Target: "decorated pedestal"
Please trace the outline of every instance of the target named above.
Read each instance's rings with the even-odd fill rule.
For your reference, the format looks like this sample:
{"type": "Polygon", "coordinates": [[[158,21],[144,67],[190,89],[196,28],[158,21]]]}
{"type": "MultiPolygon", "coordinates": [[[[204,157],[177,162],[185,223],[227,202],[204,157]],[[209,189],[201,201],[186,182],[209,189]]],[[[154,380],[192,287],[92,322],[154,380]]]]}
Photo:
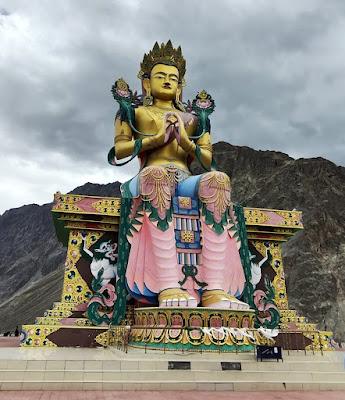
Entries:
{"type": "Polygon", "coordinates": [[[115,299],[114,286],[110,283],[102,293],[98,293],[99,287],[92,273],[94,268],[99,268],[95,262],[93,255],[97,255],[100,248],[109,245],[109,254],[105,259],[103,267],[107,267],[116,260],[115,255],[118,238],[118,232],[120,209],[120,199],[72,195],[62,195],[58,193],[54,197],[53,216],[57,236],[60,242],[67,247],[63,289],[60,302],[55,303],[52,309],[45,312],[44,316],[36,319],[35,325],[24,325],[22,329],[22,346],[54,346],[61,347],[68,346],[95,347],[107,345],[108,324],[96,324],[89,319],[87,314],[88,306],[92,307],[92,303],[98,304],[111,314],[115,299]],[[114,255],[110,254],[114,249],[114,255]]]}
{"type": "Polygon", "coordinates": [[[168,350],[192,350],[197,348],[198,351],[217,351],[221,345],[222,351],[247,351],[252,349],[255,342],[254,332],[255,312],[252,310],[243,311],[237,310],[211,309],[202,307],[198,307],[193,309],[145,307],[135,309],[134,314],[134,324],[131,331],[130,345],[134,347],[143,347],[151,349],[168,350]]]}
{"type": "MultiPolygon", "coordinates": [[[[214,350],[220,345],[224,351],[250,350],[255,342],[268,342],[263,336],[254,330],[259,327],[272,328],[280,327],[285,333],[281,333],[276,339],[276,343],[281,342],[285,347],[298,348],[328,349],[331,332],[319,332],[314,324],[307,324],[304,318],[298,316],[294,310],[289,310],[285,282],[281,245],[297,231],[303,229],[300,211],[272,210],[245,208],[244,213],[251,259],[251,289],[247,294],[252,309],[244,311],[234,310],[217,310],[198,307],[190,309],[174,308],[140,307],[132,303],[120,324],[130,326],[129,345],[162,349],[187,349],[214,350]],[[290,333],[291,338],[282,337],[290,333]]],[[[90,347],[105,346],[109,344],[109,338],[116,329],[111,324],[119,288],[113,278],[104,286],[100,280],[99,270],[103,267],[103,273],[107,273],[108,269],[118,261],[117,246],[119,237],[121,199],[76,195],[62,195],[57,192],[52,212],[57,235],[59,239],[67,248],[63,289],[60,302],[54,303],[53,308],[37,319],[34,325],[23,325],[22,346],[38,347],[43,346],[75,346],[90,347]]]]}

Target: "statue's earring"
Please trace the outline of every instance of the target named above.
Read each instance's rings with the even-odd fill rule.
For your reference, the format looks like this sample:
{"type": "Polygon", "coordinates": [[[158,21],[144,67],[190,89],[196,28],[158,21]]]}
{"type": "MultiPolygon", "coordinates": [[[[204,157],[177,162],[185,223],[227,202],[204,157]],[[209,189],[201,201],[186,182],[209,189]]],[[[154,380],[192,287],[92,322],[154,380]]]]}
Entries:
{"type": "Polygon", "coordinates": [[[153,103],[153,96],[151,96],[151,89],[149,88],[146,89],[146,94],[143,99],[143,105],[146,106],[151,106],[153,103]]]}
{"type": "Polygon", "coordinates": [[[178,91],[177,89],[176,94],[175,102],[178,109],[184,112],[186,112],[185,108],[183,104],[180,100],[180,97],[181,93],[179,89],[178,91]]]}

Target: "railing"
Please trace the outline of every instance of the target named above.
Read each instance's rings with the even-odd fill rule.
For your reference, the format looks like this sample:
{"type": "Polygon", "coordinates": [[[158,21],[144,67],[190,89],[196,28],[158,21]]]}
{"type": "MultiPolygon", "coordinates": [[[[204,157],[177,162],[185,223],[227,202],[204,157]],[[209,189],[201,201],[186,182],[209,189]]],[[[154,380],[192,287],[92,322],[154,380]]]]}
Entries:
{"type": "Polygon", "coordinates": [[[131,327],[129,326],[112,326],[110,323],[108,330],[108,338],[107,347],[115,347],[119,350],[124,351],[126,354],[128,351],[128,347],[130,336],[131,331],[131,327]]]}
{"type": "MultiPolygon", "coordinates": [[[[165,326],[166,327],[158,326],[110,326],[108,330],[108,346],[116,348],[127,353],[129,346],[144,348],[145,353],[149,350],[153,350],[151,338],[153,331],[161,330],[165,331],[162,339],[159,343],[160,345],[158,349],[164,352],[171,350],[176,351],[176,348],[171,348],[171,342],[167,341],[167,330],[182,331],[181,336],[186,332],[191,331],[197,331],[202,332],[205,336],[205,328],[195,327],[165,326]],[[140,341],[136,341],[136,330],[144,331],[140,337],[140,341]]],[[[255,346],[259,344],[275,345],[280,346],[289,354],[291,350],[303,351],[306,355],[310,352],[320,352],[322,356],[325,350],[332,350],[331,344],[326,342],[319,331],[280,331],[277,337],[270,339],[258,334],[258,329],[245,329],[248,338],[247,343],[253,346],[253,352],[255,355],[255,346]]],[[[224,345],[223,332],[219,331],[218,336],[216,327],[213,332],[212,342],[216,347],[216,349],[208,350],[197,345],[191,346],[184,349],[183,346],[179,349],[182,353],[187,352],[196,352],[200,353],[209,351],[222,353],[223,352],[229,352],[229,349],[224,345]]],[[[238,353],[243,345],[243,340],[234,340],[233,335],[231,345],[235,348],[234,353],[238,353]]],[[[242,329],[238,329],[239,335],[244,332],[242,329]]]]}

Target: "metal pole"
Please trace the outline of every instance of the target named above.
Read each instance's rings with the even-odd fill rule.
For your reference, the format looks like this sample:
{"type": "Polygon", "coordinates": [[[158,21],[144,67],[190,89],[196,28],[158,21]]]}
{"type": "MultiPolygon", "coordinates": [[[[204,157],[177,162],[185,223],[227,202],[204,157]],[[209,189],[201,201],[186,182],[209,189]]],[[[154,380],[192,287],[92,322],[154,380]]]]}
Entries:
{"type": "Polygon", "coordinates": [[[313,338],[311,347],[312,347],[313,356],[315,354],[314,347],[315,333],[316,332],[313,332],[312,337],[313,338]]]}
{"type": "Polygon", "coordinates": [[[323,352],[323,347],[320,335],[320,331],[318,331],[319,344],[321,352],[322,357],[324,355],[323,352]]]}
{"type": "Polygon", "coordinates": [[[304,333],[302,331],[303,343],[303,344],[305,355],[308,354],[306,352],[306,348],[305,337],[304,333]]]}

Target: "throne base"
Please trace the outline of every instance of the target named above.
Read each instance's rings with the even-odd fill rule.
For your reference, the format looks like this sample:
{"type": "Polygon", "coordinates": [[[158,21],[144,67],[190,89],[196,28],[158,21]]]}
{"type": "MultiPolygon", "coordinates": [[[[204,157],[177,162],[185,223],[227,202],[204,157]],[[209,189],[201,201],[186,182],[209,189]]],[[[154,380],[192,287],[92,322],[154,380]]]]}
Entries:
{"type": "Polygon", "coordinates": [[[168,308],[146,307],[134,309],[134,325],[131,326],[131,337],[128,346],[160,350],[213,351],[231,352],[238,351],[252,351],[257,341],[258,332],[254,329],[255,314],[254,310],[236,310],[214,309],[200,307],[196,308],[168,308]]]}

